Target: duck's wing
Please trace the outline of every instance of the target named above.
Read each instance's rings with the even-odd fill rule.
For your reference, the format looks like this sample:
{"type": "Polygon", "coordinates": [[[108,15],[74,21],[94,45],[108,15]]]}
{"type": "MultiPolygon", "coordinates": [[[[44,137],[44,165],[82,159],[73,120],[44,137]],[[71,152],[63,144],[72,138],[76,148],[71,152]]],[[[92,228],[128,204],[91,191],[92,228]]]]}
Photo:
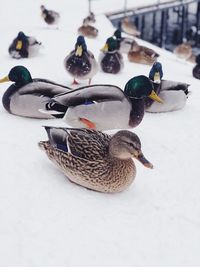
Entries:
{"type": "Polygon", "coordinates": [[[46,79],[42,79],[38,78],[39,79],[33,79],[33,81],[27,85],[26,85],[20,89],[19,94],[21,95],[25,95],[29,94],[42,97],[44,96],[50,98],[54,97],[56,95],[67,92],[71,91],[72,89],[66,86],[61,85],[54,82],[46,79]]]}
{"type": "Polygon", "coordinates": [[[61,128],[45,126],[45,129],[47,132],[50,144],[55,148],[69,154],[82,159],[93,161],[104,158],[108,152],[109,143],[111,136],[108,135],[99,131],[92,130],[88,129],[61,128]]]}
{"type": "Polygon", "coordinates": [[[118,87],[113,85],[103,84],[101,85],[93,85],[79,88],[75,90],[57,95],[52,100],[61,104],[68,107],[73,106],[75,106],[83,104],[88,104],[92,102],[97,102],[118,101],[122,101],[125,97],[124,92],[118,87]]]}
{"type": "Polygon", "coordinates": [[[187,96],[189,93],[188,87],[191,85],[186,83],[174,81],[168,80],[162,80],[161,82],[160,91],[180,91],[180,90],[184,92],[187,96]]]}

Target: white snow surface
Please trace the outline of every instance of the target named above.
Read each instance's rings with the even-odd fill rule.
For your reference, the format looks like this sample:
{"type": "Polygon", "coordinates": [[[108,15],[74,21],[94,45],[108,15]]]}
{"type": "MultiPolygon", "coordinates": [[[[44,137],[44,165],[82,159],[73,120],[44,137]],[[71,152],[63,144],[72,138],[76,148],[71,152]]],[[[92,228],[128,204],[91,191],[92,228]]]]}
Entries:
{"type": "MultiPolygon", "coordinates": [[[[0,138],[1,155],[0,170],[0,267],[9,267],[117,267],[198,267],[200,263],[199,245],[200,241],[200,169],[199,162],[200,140],[200,81],[193,79],[192,74],[193,64],[178,60],[173,54],[148,44],[161,54],[159,61],[163,64],[164,78],[190,83],[191,94],[184,109],[174,112],[159,114],[146,114],[141,124],[134,130],[141,139],[143,154],[155,165],[153,170],[146,169],[136,161],[137,177],[131,187],[122,193],[112,194],[97,193],[71,183],[38,147],[37,143],[41,140],[46,140],[46,134],[41,125],[66,126],[62,120],[36,120],[9,115],[0,104],[0,119],[1,123],[0,138]]],[[[46,78],[70,86],[72,80],[63,67],[64,57],[73,49],[77,36],[77,29],[87,14],[88,4],[86,0],[60,1],[47,0],[42,2],[37,0],[3,1],[0,11],[0,32],[1,36],[0,51],[0,78],[6,75],[14,65],[25,65],[34,77],[46,78]],[[28,35],[34,36],[43,43],[43,48],[37,57],[18,60],[10,58],[7,51],[9,44],[21,29],[28,35]],[[45,25],[40,16],[40,4],[62,13],[58,31],[45,25]]],[[[97,40],[86,39],[89,48],[98,59],[99,50],[114,30],[111,24],[101,12],[105,6],[117,8],[117,0],[104,1],[97,0],[92,3],[93,10],[97,15],[96,27],[100,30],[97,40]],[[94,8],[98,3],[99,9],[94,8]]],[[[148,75],[150,67],[131,63],[124,57],[125,67],[119,75],[106,74],[99,71],[92,81],[93,84],[108,83],[123,87],[131,77],[141,74],[148,75]]],[[[3,83],[0,92],[1,97],[11,83],[3,83]]],[[[133,1],[141,5],[143,1],[133,1]]],[[[143,41],[138,41],[142,44],[149,45],[143,41]]]]}

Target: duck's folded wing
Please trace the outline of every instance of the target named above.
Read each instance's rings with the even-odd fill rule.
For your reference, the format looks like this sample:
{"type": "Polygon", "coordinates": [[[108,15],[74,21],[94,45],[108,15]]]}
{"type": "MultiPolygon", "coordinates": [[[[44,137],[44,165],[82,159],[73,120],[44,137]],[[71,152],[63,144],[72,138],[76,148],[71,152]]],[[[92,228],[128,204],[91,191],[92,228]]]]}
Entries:
{"type": "Polygon", "coordinates": [[[125,97],[123,92],[119,87],[111,85],[91,85],[93,86],[82,87],[78,89],[65,93],[55,96],[52,100],[59,103],[64,106],[71,107],[69,106],[74,106],[95,102],[118,101],[122,101],[125,97]]]}
{"type": "Polygon", "coordinates": [[[111,137],[108,135],[94,130],[86,129],[61,128],[45,126],[49,139],[50,144],[54,147],[65,152],[70,154],[76,157],[91,161],[104,158],[108,151],[108,147],[109,141],[111,137]]]}
{"type": "Polygon", "coordinates": [[[27,94],[31,94],[39,96],[46,96],[50,98],[52,98],[56,95],[63,93],[70,92],[71,90],[71,88],[64,86],[60,84],[55,83],[52,81],[45,79],[33,79],[33,82],[26,85],[22,88],[20,90],[20,94],[23,95],[27,94]]]}

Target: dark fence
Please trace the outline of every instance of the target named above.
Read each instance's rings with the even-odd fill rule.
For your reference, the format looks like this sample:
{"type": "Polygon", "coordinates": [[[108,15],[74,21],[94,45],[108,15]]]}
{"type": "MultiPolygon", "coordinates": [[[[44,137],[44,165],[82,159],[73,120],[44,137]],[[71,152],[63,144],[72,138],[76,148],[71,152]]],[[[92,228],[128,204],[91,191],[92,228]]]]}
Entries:
{"type": "Polygon", "coordinates": [[[181,0],[177,1],[162,3],[142,8],[133,9],[129,9],[113,13],[106,14],[116,28],[118,26],[119,22],[123,17],[127,16],[134,22],[138,29],[141,33],[141,39],[143,39],[161,47],[163,47],[169,50],[173,50],[174,47],[179,44],[186,40],[190,42],[197,54],[200,52],[200,0],[181,0]]]}

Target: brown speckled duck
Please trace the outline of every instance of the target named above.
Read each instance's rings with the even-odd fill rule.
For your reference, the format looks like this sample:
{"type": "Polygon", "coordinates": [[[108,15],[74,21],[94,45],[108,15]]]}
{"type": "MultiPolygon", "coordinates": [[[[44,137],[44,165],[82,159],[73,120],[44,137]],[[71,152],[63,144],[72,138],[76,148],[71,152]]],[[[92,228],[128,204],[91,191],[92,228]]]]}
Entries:
{"type": "Polygon", "coordinates": [[[67,176],[69,180],[77,184],[92,190],[96,191],[113,193],[123,191],[131,185],[136,175],[136,168],[132,158],[135,158],[141,162],[144,166],[152,169],[153,165],[145,158],[141,150],[141,143],[139,137],[135,134],[129,131],[123,130],[118,132],[112,136],[106,134],[99,131],[88,129],[58,128],[52,127],[45,127],[48,137],[48,141],[40,141],[39,146],[47,155],[52,162],[57,165],[60,170],[67,176]]]}
{"type": "Polygon", "coordinates": [[[156,61],[159,56],[159,54],[155,51],[154,50],[144,46],[139,45],[136,43],[135,43],[131,50],[128,53],[128,60],[131,62],[138,63],[142,64],[151,65],[156,61]]]}
{"type": "Polygon", "coordinates": [[[92,38],[96,38],[98,34],[98,29],[97,29],[93,26],[90,25],[86,23],[85,23],[80,27],[78,28],[78,32],[79,34],[84,36],[85,37],[92,38]]]}
{"type": "Polygon", "coordinates": [[[192,55],[192,48],[190,44],[188,43],[183,43],[179,45],[173,50],[175,51],[173,51],[176,56],[182,59],[186,59],[186,60],[190,58],[192,55]]]}

